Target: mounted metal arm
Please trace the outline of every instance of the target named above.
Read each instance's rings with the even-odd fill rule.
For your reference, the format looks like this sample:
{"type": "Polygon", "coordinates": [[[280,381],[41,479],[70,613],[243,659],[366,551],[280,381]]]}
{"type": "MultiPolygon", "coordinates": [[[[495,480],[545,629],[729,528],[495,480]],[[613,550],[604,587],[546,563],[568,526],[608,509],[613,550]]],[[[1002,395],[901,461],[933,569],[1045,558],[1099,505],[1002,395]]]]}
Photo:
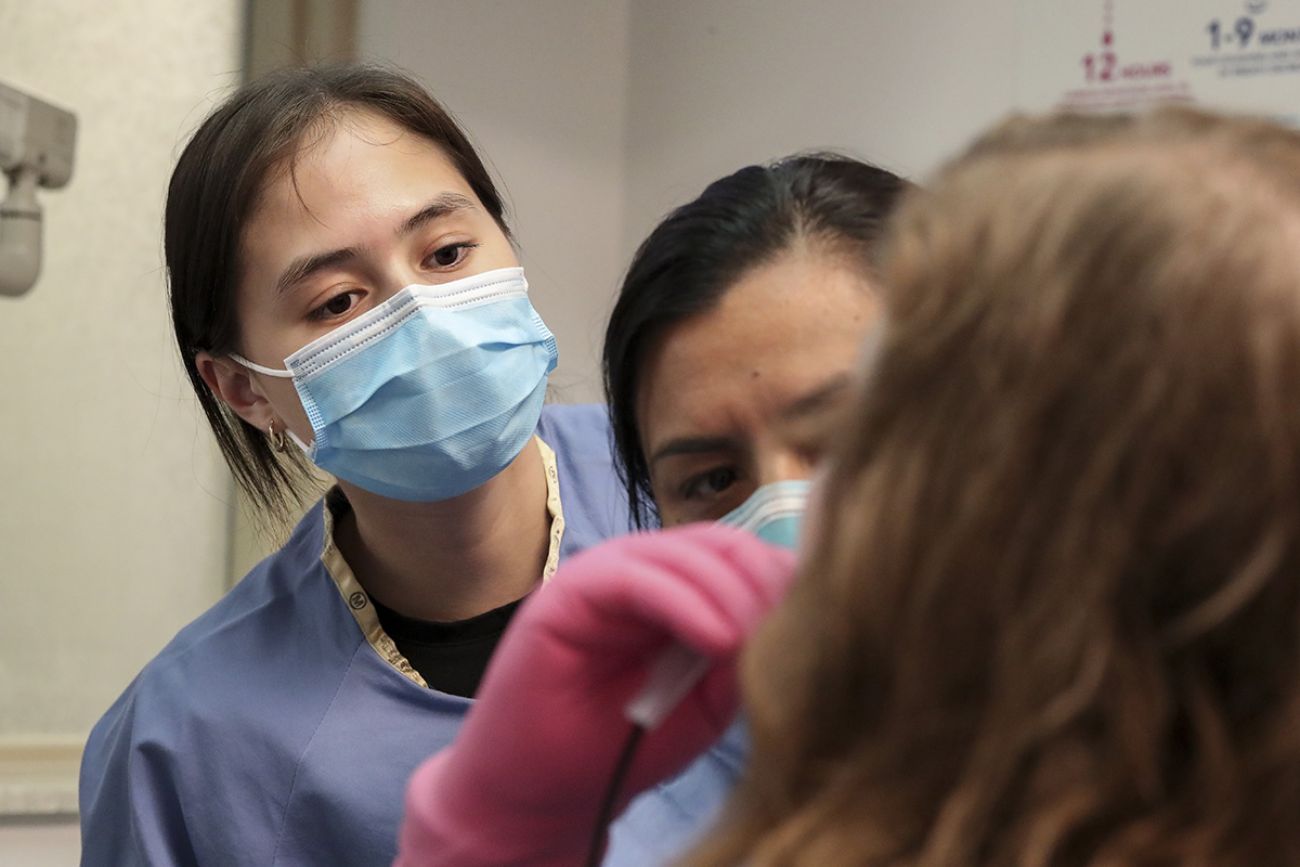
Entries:
{"type": "Polygon", "coordinates": [[[8,196],[0,204],[0,295],[15,297],[24,294],[33,287],[40,273],[42,253],[42,213],[36,198],[38,173],[32,168],[21,168],[9,174],[10,184],[8,196]]]}
{"type": "Polygon", "coordinates": [[[0,171],[8,178],[8,192],[0,207],[0,296],[18,297],[31,290],[40,274],[42,250],[42,212],[37,199],[37,187],[56,189],[67,184],[71,177],[77,121],[73,114],[0,82],[0,171]]]}

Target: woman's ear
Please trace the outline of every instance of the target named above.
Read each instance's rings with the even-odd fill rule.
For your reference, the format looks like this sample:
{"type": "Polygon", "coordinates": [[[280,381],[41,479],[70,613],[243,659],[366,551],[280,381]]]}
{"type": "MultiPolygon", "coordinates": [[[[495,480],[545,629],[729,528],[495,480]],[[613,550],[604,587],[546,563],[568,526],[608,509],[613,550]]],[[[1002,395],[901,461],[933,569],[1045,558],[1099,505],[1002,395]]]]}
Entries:
{"type": "Polygon", "coordinates": [[[266,430],[270,423],[277,418],[274,409],[254,377],[246,368],[227,357],[216,357],[205,351],[199,351],[195,358],[196,367],[202,379],[216,396],[225,403],[240,417],[258,430],[266,430]]]}

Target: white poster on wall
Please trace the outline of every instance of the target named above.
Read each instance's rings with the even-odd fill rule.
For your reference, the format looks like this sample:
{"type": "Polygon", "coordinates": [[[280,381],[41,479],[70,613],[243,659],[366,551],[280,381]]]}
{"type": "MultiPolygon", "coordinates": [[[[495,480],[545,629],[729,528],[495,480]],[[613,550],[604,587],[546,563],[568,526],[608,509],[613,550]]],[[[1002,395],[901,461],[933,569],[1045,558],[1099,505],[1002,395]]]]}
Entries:
{"type": "Polygon", "coordinates": [[[1028,110],[1069,109],[1091,111],[1132,110],[1169,102],[1192,103],[1216,108],[1265,114],[1300,126],[1300,0],[1021,0],[1019,14],[1019,105],[1028,110]]]}

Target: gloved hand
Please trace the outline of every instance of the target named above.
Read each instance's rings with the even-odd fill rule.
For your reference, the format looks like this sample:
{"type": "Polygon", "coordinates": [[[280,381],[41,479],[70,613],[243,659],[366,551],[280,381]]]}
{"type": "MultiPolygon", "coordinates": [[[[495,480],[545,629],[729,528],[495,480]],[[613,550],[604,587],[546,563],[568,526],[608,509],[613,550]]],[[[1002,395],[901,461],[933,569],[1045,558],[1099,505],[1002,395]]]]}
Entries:
{"type": "Polygon", "coordinates": [[[573,558],[521,608],[494,655],[477,699],[454,743],[418,768],[409,785],[397,864],[401,867],[436,865],[581,865],[587,853],[600,805],[632,725],[624,717],[624,705],[641,690],[651,665],[676,642],[712,659],[711,669],[659,726],[645,735],[623,783],[620,810],[638,792],[678,772],[722,734],[739,709],[734,660],[746,637],[779,599],[793,574],[793,555],[741,531],[715,524],[700,524],[663,532],[633,535],[608,542],[573,558]]]}

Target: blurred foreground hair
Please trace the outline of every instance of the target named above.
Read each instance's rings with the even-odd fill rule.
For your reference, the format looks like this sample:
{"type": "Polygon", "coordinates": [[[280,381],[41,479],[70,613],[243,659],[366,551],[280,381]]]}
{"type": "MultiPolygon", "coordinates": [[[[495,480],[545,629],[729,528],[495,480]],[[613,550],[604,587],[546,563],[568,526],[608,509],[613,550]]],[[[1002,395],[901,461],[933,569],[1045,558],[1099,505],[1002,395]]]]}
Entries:
{"type": "Polygon", "coordinates": [[[1300,134],[1271,123],[1177,109],[1137,117],[1015,119],[994,130],[905,203],[888,242],[881,289],[885,326],[862,390],[830,448],[832,467],[799,582],[747,651],[741,673],[754,744],[750,771],[720,828],[690,859],[699,864],[949,867],[1257,867],[1300,864],[1300,134]]]}

